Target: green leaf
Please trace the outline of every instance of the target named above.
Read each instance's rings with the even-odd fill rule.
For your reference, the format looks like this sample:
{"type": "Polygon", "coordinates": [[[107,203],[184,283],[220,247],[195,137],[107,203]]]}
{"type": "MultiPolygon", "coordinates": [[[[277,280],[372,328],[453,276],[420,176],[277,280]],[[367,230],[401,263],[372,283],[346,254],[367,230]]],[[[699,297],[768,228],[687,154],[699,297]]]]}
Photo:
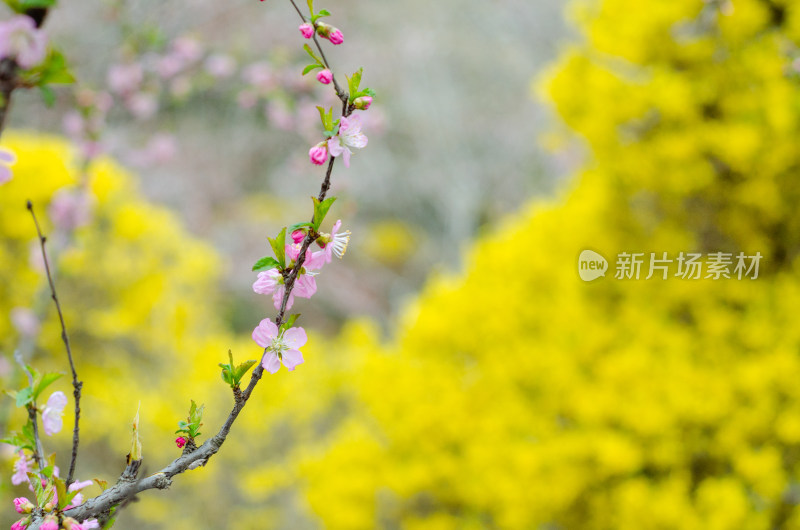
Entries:
{"type": "Polygon", "coordinates": [[[93,482],[96,484],[101,488],[101,491],[104,491],[108,489],[108,482],[104,480],[95,478],[94,477],[93,482]]]}
{"type": "Polygon", "coordinates": [[[314,61],[318,64],[324,66],[325,63],[317,56],[316,55],[308,44],[304,44],[303,48],[314,61]]]}
{"type": "Polygon", "coordinates": [[[33,391],[31,387],[27,387],[17,392],[16,397],[16,407],[25,407],[33,402],[33,391]]]}
{"type": "Polygon", "coordinates": [[[243,363],[239,364],[235,369],[234,375],[234,379],[237,385],[238,385],[242,378],[258,361],[254,360],[248,360],[243,363]]]}
{"type": "Polygon", "coordinates": [[[352,77],[347,77],[348,84],[350,96],[349,99],[351,103],[355,99],[357,93],[358,93],[363,71],[363,68],[359,68],[357,72],[353,73],[352,77]]]}
{"type": "Polygon", "coordinates": [[[227,364],[219,363],[219,365],[222,369],[221,375],[224,382],[228,383],[232,387],[234,386],[232,368],[231,366],[227,364]]]}
{"type": "Polygon", "coordinates": [[[313,0],[307,0],[307,4],[311,15],[313,16],[314,12],[313,5],[313,0]]]}
{"type": "Polygon", "coordinates": [[[69,500],[72,499],[67,499],[67,490],[65,482],[58,477],[54,477],[54,482],[58,500],[58,508],[60,509],[66,506],[69,500]]]}
{"type": "Polygon", "coordinates": [[[336,199],[336,197],[330,197],[326,199],[321,202],[318,201],[316,197],[312,197],[314,204],[314,210],[313,225],[315,230],[318,231],[320,226],[324,219],[331,206],[336,199]]]}
{"type": "Polygon", "coordinates": [[[317,14],[318,18],[319,17],[331,16],[331,13],[325,9],[321,9],[317,14]]]}
{"type": "Polygon", "coordinates": [[[299,223],[296,223],[287,228],[287,233],[289,233],[290,234],[296,230],[307,227],[312,227],[313,225],[312,223],[308,222],[303,222],[299,223]]]}
{"type": "Polygon", "coordinates": [[[301,75],[305,75],[315,69],[319,69],[324,68],[322,65],[318,64],[308,64],[304,69],[301,75]]]}
{"type": "Polygon", "coordinates": [[[334,126],[333,121],[333,111],[332,107],[326,111],[323,107],[317,106],[320,116],[324,130],[328,131],[332,130],[334,126]]]}
{"type": "Polygon", "coordinates": [[[268,238],[268,239],[277,259],[280,264],[280,268],[283,269],[286,267],[285,256],[285,244],[286,228],[284,227],[281,231],[276,238],[268,238]]]}
{"type": "Polygon", "coordinates": [[[75,80],[73,74],[69,70],[67,61],[64,55],[59,50],[52,50],[43,66],[40,79],[40,83],[45,84],[72,84],[75,80]]]}
{"type": "Polygon", "coordinates": [[[47,107],[51,107],[54,105],[56,97],[52,89],[47,86],[40,86],[39,88],[42,99],[44,103],[47,107]]]}
{"type": "Polygon", "coordinates": [[[288,317],[284,323],[285,329],[291,328],[297,320],[301,315],[302,314],[297,313],[296,314],[292,314],[288,317]]]}
{"type": "Polygon", "coordinates": [[[24,12],[29,9],[36,8],[46,8],[51,7],[56,5],[56,0],[17,0],[17,4],[19,7],[19,12],[24,12]]]}
{"type": "Polygon", "coordinates": [[[363,88],[365,89],[361,90],[357,97],[365,96],[376,97],[376,94],[374,90],[370,88],[363,88]]]}
{"type": "Polygon", "coordinates": [[[35,380],[35,389],[33,393],[33,400],[37,399],[40,394],[51,384],[58,379],[64,375],[63,373],[54,373],[46,373],[40,376],[36,382],[35,380]]]}
{"type": "Polygon", "coordinates": [[[253,265],[252,270],[253,271],[259,272],[279,267],[280,263],[275,259],[271,257],[267,256],[260,259],[253,265]]]}

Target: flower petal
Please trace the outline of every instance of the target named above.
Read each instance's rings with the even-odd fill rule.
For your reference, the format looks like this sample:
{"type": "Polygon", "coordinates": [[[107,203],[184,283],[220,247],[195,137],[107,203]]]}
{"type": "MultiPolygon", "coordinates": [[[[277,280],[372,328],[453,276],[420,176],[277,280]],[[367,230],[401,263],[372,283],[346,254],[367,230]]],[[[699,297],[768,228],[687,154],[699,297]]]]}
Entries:
{"type": "Polygon", "coordinates": [[[346,168],[349,168],[351,151],[349,149],[345,148],[343,150],[343,161],[346,168]]]}
{"type": "Polygon", "coordinates": [[[293,293],[300,297],[307,298],[311,298],[316,292],[317,288],[314,276],[306,274],[298,276],[293,293]]]}
{"type": "Polygon", "coordinates": [[[304,361],[301,351],[291,349],[283,352],[282,359],[283,364],[287,367],[288,370],[293,371],[297,365],[302,364],[304,361]]]}
{"type": "Polygon", "coordinates": [[[291,349],[298,349],[307,343],[307,335],[305,331],[302,327],[294,327],[284,331],[283,342],[291,349]]]}
{"type": "Polygon", "coordinates": [[[278,334],[278,327],[268,318],[262,320],[254,330],[252,336],[253,340],[260,346],[265,348],[269,346],[271,342],[278,334]]]}
{"type": "Polygon", "coordinates": [[[68,402],[66,395],[62,391],[57,391],[52,394],[48,399],[46,406],[48,408],[55,409],[53,410],[63,411],[68,402]]]}
{"type": "Polygon", "coordinates": [[[280,367],[280,361],[275,353],[271,352],[267,352],[262,359],[262,367],[267,371],[272,374],[276,373],[280,367]]]}
{"type": "Polygon", "coordinates": [[[339,137],[336,136],[328,140],[328,149],[330,154],[334,157],[339,156],[343,152],[345,148],[343,147],[339,137]]]}

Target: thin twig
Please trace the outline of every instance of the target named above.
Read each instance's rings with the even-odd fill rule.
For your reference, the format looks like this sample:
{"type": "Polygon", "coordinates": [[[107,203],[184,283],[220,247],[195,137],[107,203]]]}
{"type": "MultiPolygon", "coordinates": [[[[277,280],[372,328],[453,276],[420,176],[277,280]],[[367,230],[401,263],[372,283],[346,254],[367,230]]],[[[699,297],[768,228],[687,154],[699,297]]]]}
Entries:
{"type": "MultiPolygon", "coordinates": [[[[95,517],[130,499],[137,493],[151,489],[165,489],[170,487],[174,476],[207,464],[208,460],[220,450],[237,418],[251,396],[256,386],[263,376],[264,369],[260,362],[252,372],[248,386],[235,400],[233,408],[225,422],[215,436],[209,439],[191,453],[183,454],[158,472],[134,482],[122,480],[96,497],[88,500],[82,504],[65,512],[66,516],[79,520],[95,517]]],[[[316,239],[316,235],[308,233],[303,241],[297,261],[285,281],[285,290],[280,309],[274,322],[279,326],[284,322],[287,303],[305,259],[306,251],[316,239]]],[[[335,163],[335,158],[331,157],[317,198],[320,202],[325,199],[330,187],[332,171],[335,163]]],[[[348,103],[348,94],[339,95],[342,102],[342,117],[348,117],[354,109],[348,103]]],[[[37,530],[42,520],[34,520],[27,530],[37,530]]],[[[294,1],[290,0],[303,21],[307,21],[294,1]]],[[[263,354],[268,353],[266,347],[263,354]]]]}
{"type": "Polygon", "coordinates": [[[28,199],[27,206],[35,224],[41,248],[42,255],[51,292],[51,296],[55,304],[57,311],[62,331],[61,336],[65,346],[72,374],[73,393],[75,405],[74,412],[75,418],[73,432],[73,441],[69,471],[66,484],[68,487],[73,481],[78,452],[79,440],[80,403],[82,383],[78,378],[74,363],[69,339],[62,311],[51,272],[45,246],[46,238],[42,232],[33,208],[32,202],[28,199]]]}

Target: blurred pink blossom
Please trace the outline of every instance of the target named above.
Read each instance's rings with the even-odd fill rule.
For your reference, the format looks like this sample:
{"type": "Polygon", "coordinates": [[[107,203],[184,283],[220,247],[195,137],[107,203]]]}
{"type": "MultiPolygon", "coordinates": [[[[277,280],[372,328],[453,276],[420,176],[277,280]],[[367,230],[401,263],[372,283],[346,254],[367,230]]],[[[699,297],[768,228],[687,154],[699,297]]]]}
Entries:
{"type": "Polygon", "coordinates": [[[23,450],[18,451],[18,457],[14,464],[14,474],[11,479],[12,485],[19,485],[23,483],[27,483],[29,480],[27,474],[29,471],[33,471],[33,465],[34,463],[32,458],[27,458],[23,450]]]}
{"type": "Polygon", "coordinates": [[[184,69],[186,64],[184,58],[176,54],[167,54],[158,60],[156,68],[159,76],[164,79],[170,79],[184,69]]]}
{"type": "Polygon", "coordinates": [[[249,109],[253,107],[257,104],[258,100],[258,96],[254,91],[250,90],[244,90],[238,94],[237,98],[237,102],[241,108],[245,109],[249,109]]]}
{"type": "Polygon", "coordinates": [[[54,224],[60,229],[69,231],[84,226],[90,222],[92,214],[93,204],[93,197],[87,192],[82,190],[62,188],[55,193],[49,207],[49,214],[54,224]]]}
{"type": "Polygon", "coordinates": [[[156,133],[149,141],[146,148],[149,157],[152,163],[160,164],[173,160],[178,151],[178,145],[176,137],[174,135],[163,133],[156,133]]]}
{"type": "Polygon", "coordinates": [[[202,45],[198,40],[190,37],[181,37],[174,40],[172,44],[172,53],[187,63],[192,63],[200,59],[204,53],[202,45]]]}
{"type": "Polygon", "coordinates": [[[204,66],[207,73],[216,78],[226,78],[231,76],[235,71],[237,66],[235,60],[230,56],[225,54],[217,53],[207,58],[204,66]]]}
{"type": "Polygon", "coordinates": [[[294,125],[294,118],[293,116],[286,107],[284,103],[272,100],[268,102],[266,109],[266,115],[271,124],[281,130],[288,131],[293,129],[294,125]]]}
{"type": "Polygon", "coordinates": [[[63,423],[63,411],[68,402],[65,394],[60,391],[56,391],[50,396],[42,413],[42,421],[45,433],[49,436],[58,433],[62,429],[63,423]]]}
{"type": "Polygon", "coordinates": [[[62,125],[65,133],[71,137],[76,138],[80,137],[84,131],[84,117],[77,111],[73,110],[66,113],[62,121],[62,125]]]}
{"type": "Polygon", "coordinates": [[[140,120],[145,120],[154,116],[158,109],[158,102],[156,98],[153,94],[142,92],[134,94],[126,100],[126,106],[133,116],[140,120]]]}
{"type": "Polygon", "coordinates": [[[144,75],[141,64],[137,63],[129,63],[125,64],[116,64],[111,66],[108,71],[107,80],[108,85],[111,91],[120,94],[128,94],[137,90],[142,82],[144,75]]]}
{"type": "Polygon", "coordinates": [[[26,337],[33,337],[38,334],[40,327],[40,323],[38,318],[32,309],[25,307],[15,307],[10,312],[10,316],[12,324],[19,334],[26,337]]]}
{"type": "Polygon", "coordinates": [[[15,58],[18,65],[25,70],[38,65],[45,59],[47,50],[47,36],[42,30],[37,29],[33,19],[25,15],[17,15],[6,21],[0,23],[0,58],[15,58]]]}
{"type": "Polygon", "coordinates": [[[13,176],[10,165],[16,163],[17,159],[15,154],[10,149],[0,148],[0,185],[4,184],[10,181],[13,176]]]}
{"type": "Polygon", "coordinates": [[[257,89],[261,91],[267,91],[275,87],[275,78],[270,65],[265,62],[256,62],[246,67],[242,73],[243,80],[257,89]]]}

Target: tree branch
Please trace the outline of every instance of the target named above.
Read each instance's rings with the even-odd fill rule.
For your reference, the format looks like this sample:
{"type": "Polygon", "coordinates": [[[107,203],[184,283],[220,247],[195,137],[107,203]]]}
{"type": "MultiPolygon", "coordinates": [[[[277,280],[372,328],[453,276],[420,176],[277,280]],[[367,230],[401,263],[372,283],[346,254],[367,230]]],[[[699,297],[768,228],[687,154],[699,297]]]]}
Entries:
{"type": "Polygon", "coordinates": [[[28,199],[27,207],[33,219],[39,240],[46,273],[51,291],[51,295],[56,307],[62,331],[61,336],[65,346],[72,374],[73,393],[75,406],[74,411],[73,445],[68,476],[66,482],[67,488],[74,480],[74,473],[78,454],[79,438],[80,405],[82,382],[78,378],[74,363],[69,339],[60,303],[56,291],[48,260],[45,246],[46,238],[42,232],[33,208],[32,202],[28,199]]]}

